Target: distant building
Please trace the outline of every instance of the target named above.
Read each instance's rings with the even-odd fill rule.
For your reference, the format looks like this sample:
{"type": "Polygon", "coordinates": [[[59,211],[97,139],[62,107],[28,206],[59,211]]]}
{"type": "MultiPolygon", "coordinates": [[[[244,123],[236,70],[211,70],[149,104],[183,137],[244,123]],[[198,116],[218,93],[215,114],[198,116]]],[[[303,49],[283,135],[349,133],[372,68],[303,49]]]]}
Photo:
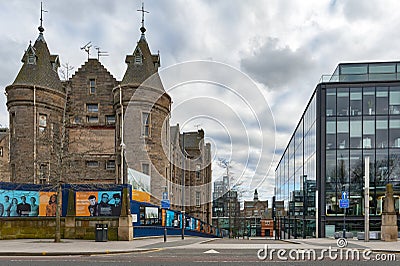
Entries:
{"type": "Polygon", "coordinates": [[[212,221],[213,225],[225,230],[233,235],[238,235],[240,230],[241,213],[240,212],[240,203],[238,197],[238,192],[233,190],[229,190],[229,178],[224,175],[223,180],[214,182],[214,188],[212,206],[212,221]]]}
{"type": "Polygon", "coordinates": [[[244,209],[245,231],[247,230],[247,234],[251,236],[259,236],[270,235],[264,233],[266,232],[261,232],[261,221],[268,218],[268,200],[260,201],[259,198],[257,189],[255,189],[253,201],[244,201],[244,209]]]}

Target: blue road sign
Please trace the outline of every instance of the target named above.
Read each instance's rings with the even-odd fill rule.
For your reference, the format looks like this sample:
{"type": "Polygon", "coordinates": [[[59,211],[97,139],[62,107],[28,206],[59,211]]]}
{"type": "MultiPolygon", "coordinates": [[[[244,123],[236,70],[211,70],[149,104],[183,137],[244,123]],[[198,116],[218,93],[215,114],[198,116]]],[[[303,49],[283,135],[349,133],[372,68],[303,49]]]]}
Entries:
{"type": "Polygon", "coordinates": [[[349,200],[347,199],[342,199],[340,200],[339,201],[339,207],[342,208],[349,208],[349,200]]]}
{"type": "Polygon", "coordinates": [[[348,198],[348,193],[345,191],[343,191],[342,194],[342,200],[347,200],[348,198]]]}
{"type": "Polygon", "coordinates": [[[170,201],[168,200],[161,200],[161,208],[165,209],[169,209],[170,207],[170,201]]]}
{"type": "Polygon", "coordinates": [[[168,192],[163,192],[162,195],[162,199],[164,200],[168,200],[168,192]]]}

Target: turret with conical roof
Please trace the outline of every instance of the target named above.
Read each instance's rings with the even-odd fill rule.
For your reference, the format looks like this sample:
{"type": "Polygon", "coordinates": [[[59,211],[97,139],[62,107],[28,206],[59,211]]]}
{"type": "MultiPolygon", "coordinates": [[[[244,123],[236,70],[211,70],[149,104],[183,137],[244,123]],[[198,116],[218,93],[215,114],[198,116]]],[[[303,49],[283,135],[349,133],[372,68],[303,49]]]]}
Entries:
{"type": "MultiPolygon", "coordinates": [[[[169,146],[169,119],[171,102],[171,98],[165,91],[158,73],[158,69],[160,65],[160,58],[159,54],[152,54],[146,39],[143,17],[140,38],[132,54],[126,57],[127,69],[120,85],[114,88],[114,106],[117,118],[116,127],[121,128],[123,123],[123,128],[124,135],[116,138],[117,148],[124,147],[126,156],[123,159],[128,167],[151,176],[150,188],[150,193],[158,199],[162,193],[167,182],[166,180],[169,167],[169,161],[167,157],[169,146]]],[[[122,160],[120,155],[118,162],[120,165],[122,160]]],[[[143,8],[139,11],[145,12],[143,8]]]]}
{"type": "Polygon", "coordinates": [[[39,35],[34,44],[29,43],[28,47],[23,56],[22,60],[23,64],[19,72],[12,85],[6,86],[7,103],[10,125],[10,146],[13,147],[10,151],[11,182],[32,183],[49,183],[51,176],[57,176],[53,171],[55,170],[56,158],[55,153],[60,145],[61,125],[66,99],[65,91],[60,80],[57,72],[60,65],[58,55],[51,55],[43,34],[44,30],[41,18],[41,24],[39,28],[39,35]]]}

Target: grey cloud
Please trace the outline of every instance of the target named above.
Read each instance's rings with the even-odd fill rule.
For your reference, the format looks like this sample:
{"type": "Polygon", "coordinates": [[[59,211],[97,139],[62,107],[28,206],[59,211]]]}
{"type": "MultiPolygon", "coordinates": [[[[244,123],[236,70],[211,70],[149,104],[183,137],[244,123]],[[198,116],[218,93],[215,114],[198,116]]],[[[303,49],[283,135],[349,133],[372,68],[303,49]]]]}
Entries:
{"type": "Polygon", "coordinates": [[[343,0],[336,4],[342,4],[343,12],[347,20],[351,21],[362,20],[374,20],[379,18],[382,14],[382,8],[384,1],[380,0],[379,1],[373,0],[364,1],[354,0],[343,0]]]}
{"type": "Polygon", "coordinates": [[[294,51],[287,46],[282,48],[277,46],[279,41],[277,38],[268,38],[266,42],[256,51],[252,55],[242,58],[240,63],[243,70],[256,80],[264,84],[270,89],[279,89],[288,85],[293,81],[298,80],[303,75],[308,74],[313,67],[312,55],[307,50],[300,48],[294,51]]]}

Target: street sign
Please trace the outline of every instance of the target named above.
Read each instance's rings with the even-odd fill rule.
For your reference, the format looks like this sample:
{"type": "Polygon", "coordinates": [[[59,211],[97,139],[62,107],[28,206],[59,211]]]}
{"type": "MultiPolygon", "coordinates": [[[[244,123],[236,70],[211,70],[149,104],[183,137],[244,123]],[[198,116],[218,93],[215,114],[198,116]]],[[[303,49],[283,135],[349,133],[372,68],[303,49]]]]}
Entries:
{"type": "Polygon", "coordinates": [[[167,200],[161,200],[161,208],[165,209],[169,209],[170,207],[170,202],[167,198],[167,200]]]}
{"type": "Polygon", "coordinates": [[[342,194],[342,200],[347,200],[348,198],[348,193],[345,191],[343,191],[342,194]]]}
{"type": "Polygon", "coordinates": [[[347,199],[342,199],[340,200],[339,201],[339,207],[342,208],[349,208],[349,200],[347,199]]]}
{"type": "Polygon", "coordinates": [[[163,192],[162,195],[162,199],[164,200],[168,200],[168,192],[163,192]]]}

